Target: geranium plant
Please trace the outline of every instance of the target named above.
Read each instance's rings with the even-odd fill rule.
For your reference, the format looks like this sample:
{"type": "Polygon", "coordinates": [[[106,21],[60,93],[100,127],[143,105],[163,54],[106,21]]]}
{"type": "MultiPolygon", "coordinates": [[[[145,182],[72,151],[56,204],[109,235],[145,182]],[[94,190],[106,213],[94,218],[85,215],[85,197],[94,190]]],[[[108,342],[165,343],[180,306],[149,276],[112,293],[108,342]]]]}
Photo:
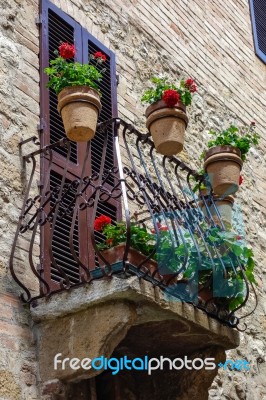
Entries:
{"type": "MultiPolygon", "coordinates": [[[[130,223],[130,246],[146,256],[153,254],[152,258],[158,262],[160,273],[166,270],[170,273],[174,274],[179,271],[183,273],[183,278],[197,282],[199,286],[206,287],[213,293],[213,297],[224,298],[231,311],[244,302],[245,290],[244,279],[241,271],[240,264],[244,270],[247,280],[251,283],[257,284],[254,275],[254,269],[255,265],[252,250],[246,246],[242,237],[232,231],[224,231],[219,226],[209,227],[203,220],[198,227],[194,231],[192,240],[191,234],[184,231],[185,244],[181,241],[174,241],[167,226],[163,226],[157,222],[158,237],[154,235],[156,233],[154,229],[150,230],[135,223],[130,223]]],[[[102,215],[95,220],[94,227],[95,231],[101,232],[105,237],[105,241],[97,246],[99,250],[105,250],[126,242],[127,234],[127,230],[125,222],[113,223],[109,217],[102,215]]]]}
{"type": "MultiPolygon", "coordinates": [[[[133,222],[130,225],[130,247],[149,257],[152,253],[152,259],[158,262],[160,271],[160,267],[170,272],[167,273],[174,273],[179,269],[179,265],[181,262],[179,250],[176,251],[167,226],[164,226],[157,222],[157,229],[159,233],[158,238],[157,237],[155,229],[150,229],[133,222]]],[[[105,237],[105,241],[97,245],[98,250],[105,250],[126,242],[127,236],[127,227],[125,222],[112,222],[111,218],[102,214],[101,216],[96,219],[94,225],[94,230],[102,233],[105,237]]]]}
{"type": "Polygon", "coordinates": [[[189,279],[198,277],[199,284],[209,288],[213,293],[213,297],[221,297],[228,298],[229,309],[232,310],[244,302],[245,290],[244,279],[240,267],[240,263],[244,269],[247,280],[251,283],[257,284],[254,275],[254,256],[252,250],[245,245],[243,238],[232,231],[225,231],[218,227],[207,228],[203,225],[200,229],[204,230],[205,245],[201,238],[197,249],[191,241],[188,241],[189,253],[189,257],[188,266],[183,276],[189,279]],[[200,264],[199,261],[199,255],[198,250],[200,251],[200,264]]]}
{"type": "Polygon", "coordinates": [[[182,80],[178,83],[172,83],[165,77],[161,78],[157,77],[152,77],[151,82],[153,83],[153,87],[146,90],[143,95],[141,99],[142,103],[152,104],[160,100],[164,100],[168,107],[174,107],[177,102],[181,102],[186,106],[190,105],[192,101],[192,94],[197,91],[197,87],[195,81],[191,78],[186,80],[182,80]]]}
{"type": "Polygon", "coordinates": [[[78,62],[73,62],[76,52],[75,45],[64,42],[59,47],[59,53],[56,49],[55,53],[57,56],[55,59],[50,61],[50,66],[44,70],[49,77],[48,87],[54,90],[57,95],[64,87],[79,86],[88,86],[98,91],[99,91],[99,83],[101,80],[104,69],[98,70],[98,69],[106,60],[106,55],[100,52],[96,52],[95,54],[90,56],[90,60],[96,60],[96,66],[90,64],[82,64],[78,62]]]}
{"type": "MultiPolygon", "coordinates": [[[[207,146],[209,148],[216,146],[222,146],[229,145],[235,147],[239,149],[241,153],[241,160],[245,162],[247,154],[252,146],[252,145],[256,146],[259,142],[259,135],[255,131],[256,126],[254,122],[252,122],[248,129],[243,129],[241,130],[234,125],[230,125],[227,129],[221,132],[217,132],[212,130],[208,132],[214,138],[208,141],[207,146]]],[[[204,158],[206,152],[203,152],[201,158],[204,158]]]]}
{"type": "MultiPolygon", "coordinates": [[[[107,249],[119,245],[117,244],[125,243],[127,238],[127,227],[125,222],[116,222],[112,223],[112,221],[110,217],[102,215],[95,220],[94,227],[95,231],[101,232],[105,237],[105,242],[97,245],[98,249],[101,250],[107,249]]],[[[143,254],[149,256],[154,249],[156,241],[155,240],[155,236],[151,233],[146,228],[135,223],[130,223],[130,246],[135,249],[139,251],[143,254]]]]}

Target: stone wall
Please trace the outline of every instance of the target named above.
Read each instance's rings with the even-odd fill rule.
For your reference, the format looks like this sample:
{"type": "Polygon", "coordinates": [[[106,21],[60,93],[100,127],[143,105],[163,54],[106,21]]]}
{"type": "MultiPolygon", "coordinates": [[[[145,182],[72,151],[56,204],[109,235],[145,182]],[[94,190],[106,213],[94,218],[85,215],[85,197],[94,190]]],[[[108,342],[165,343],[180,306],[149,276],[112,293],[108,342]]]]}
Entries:
{"type": "MultiPolygon", "coordinates": [[[[118,88],[119,116],[135,124],[140,130],[145,131],[143,111],[139,100],[151,74],[165,73],[173,77],[193,76],[200,87],[189,112],[190,122],[187,131],[185,148],[180,157],[194,167],[200,168],[199,156],[207,139],[207,131],[211,128],[218,129],[225,128],[229,123],[247,124],[254,119],[261,135],[260,148],[252,151],[244,167],[244,183],[237,197],[242,213],[248,241],[255,253],[259,303],[255,314],[247,319],[247,330],[241,336],[241,346],[227,355],[232,359],[247,358],[252,366],[250,373],[220,373],[210,392],[210,399],[235,399],[262,400],[266,398],[266,389],[262,382],[266,372],[265,361],[265,273],[263,269],[266,248],[265,241],[265,159],[266,119],[266,66],[254,55],[248,0],[207,0],[184,1],[172,0],[56,0],[55,4],[78,21],[117,55],[117,69],[121,79],[118,88]]],[[[38,0],[2,0],[0,20],[0,156],[1,171],[0,184],[0,228],[1,232],[0,273],[1,312],[0,317],[0,399],[36,399],[34,347],[32,342],[28,311],[22,307],[17,299],[18,290],[8,271],[8,260],[21,204],[24,181],[22,176],[18,145],[19,140],[34,135],[39,121],[39,47],[38,26],[34,23],[38,13],[38,0]]],[[[21,251],[16,258],[22,274],[27,267],[26,254],[21,251]]],[[[253,296],[245,311],[250,312],[255,302],[253,296]]]]}

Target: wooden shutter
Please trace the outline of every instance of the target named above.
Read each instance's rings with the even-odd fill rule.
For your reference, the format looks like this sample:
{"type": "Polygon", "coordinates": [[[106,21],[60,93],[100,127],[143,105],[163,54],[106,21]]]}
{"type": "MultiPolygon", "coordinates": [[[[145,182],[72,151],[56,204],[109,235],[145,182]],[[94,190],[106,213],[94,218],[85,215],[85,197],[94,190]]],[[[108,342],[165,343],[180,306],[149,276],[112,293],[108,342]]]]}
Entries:
{"type": "MultiPolygon", "coordinates": [[[[99,86],[102,95],[101,97],[102,109],[99,116],[99,122],[105,121],[117,116],[117,100],[116,83],[115,54],[96,39],[88,32],[84,28],[82,32],[83,52],[83,62],[87,63],[92,55],[96,52],[100,51],[106,55],[107,59],[103,66],[106,70],[103,75],[103,78],[99,86]]],[[[103,135],[97,132],[91,144],[91,172],[100,173],[100,162],[103,151],[104,139],[103,135]]],[[[121,204],[120,200],[111,200],[107,202],[99,202],[97,210],[96,216],[105,215],[109,216],[113,221],[121,219],[121,204]]],[[[107,131],[108,138],[106,156],[104,168],[105,170],[109,170],[118,164],[115,155],[112,126],[110,126],[107,131]]],[[[89,237],[88,246],[89,244],[90,264],[98,265],[98,259],[94,260],[94,254],[91,254],[91,243],[89,237]]],[[[95,232],[95,238],[97,243],[101,242],[104,238],[99,232],[95,232]]],[[[110,190],[114,182],[111,176],[107,181],[106,185],[110,190]]],[[[88,210],[88,218],[91,219],[92,210],[88,210]]],[[[95,64],[92,58],[91,63],[95,64]]]]}
{"type": "Polygon", "coordinates": [[[253,31],[253,34],[255,49],[257,56],[266,64],[266,4],[265,0],[250,0],[250,8],[253,31]]]}
{"type": "MultiPolygon", "coordinates": [[[[53,50],[57,50],[60,43],[65,41],[75,44],[76,50],[75,60],[84,63],[88,61],[88,37],[90,37],[90,46],[95,46],[96,50],[100,49],[109,57],[105,66],[107,70],[104,79],[101,83],[103,109],[99,121],[109,119],[116,115],[116,94],[114,86],[115,74],[114,54],[99,43],[74,20],[51,3],[44,0],[42,7],[41,54],[41,114],[43,130],[41,141],[42,146],[49,145],[63,138],[65,134],[61,118],[57,110],[57,97],[53,91],[46,88],[48,77],[43,73],[43,69],[49,65],[49,60],[56,57],[53,50]]],[[[51,239],[50,230],[52,223],[47,223],[43,227],[41,233],[41,250],[44,275],[49,282],[53,290],[58,289],[58,285],[62,279],[62,275],[52,266],[50,254],[46,249],[51,245],[54,258],[57,264],[67,276],[71,285],[79,283],[81,270],[72,255],[69,244],[69,238],[72,218],[71,214],[56,220],[53,237],[51,239]]],[[[75,251],[83,263],[93,269],[97,263],[94,252],[90,244],[88,228],[88,222],[92,212],[91,208],[79,212],[75,222],[74,235],[74,245],[75,251]]],[[[80,177],[85,154],[86,144],[71,142],[71,149],[64,186],[66,193],[64,202],[65,206],[74,199],[74,192],[68,189],[73,181],[80,177]]],[[[59,146],[54,153],[50,175],[50,192],[56,187],[60,187],[66,163],[67,149],[59,146]]],[[[85,175],[89,175],[93,172],[99,172],[102,150],[100,153],[101,139],[97,133],[92,145],[91,162],[85,175]]],[[[120,203],[112,201],[103,205],[99,205],[97,215],[104,213],[115,220],[119,213],[120,203]]],[[[105,167],[111,168],[114,164],[113,139],[112,131],[109,131],[108,142],[108,148],[105,167]]],[[[41,158],[41,181],[44,181],[49,165],[49,156],[41,158]]],[[[53,206],[57,199],[56,191],[45,208],[47,213],[53,206]]]]}

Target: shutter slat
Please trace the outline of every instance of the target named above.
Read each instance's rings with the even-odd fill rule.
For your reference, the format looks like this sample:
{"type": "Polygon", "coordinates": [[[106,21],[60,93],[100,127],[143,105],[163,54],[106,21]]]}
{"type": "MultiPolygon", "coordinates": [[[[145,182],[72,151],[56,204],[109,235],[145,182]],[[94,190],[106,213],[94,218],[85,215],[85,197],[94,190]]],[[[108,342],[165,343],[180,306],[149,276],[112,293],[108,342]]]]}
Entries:
{"type": "MultiPolygon", "coordinates": [[[[57,58],[53,51],[57,50],[61,42],[65,42],[74,43],[74,28],[59,16],[49,9],[48,14],[49,45],[49,58],[52,59],[57,58]]],[[[65,137],[65,132],[62,121],[61,117],[57,110],[57,97],[55,93],[50,90],[49,102],[50,114],[50,140],[51,144],[65,137]]],[[[77,165],[77,144],[73,143],[71,146],[70,160],[77,165]]],[[[62,147],[55,150],[64,157],[68,156],[67,155],[67,148],[62,147]]]]}
{"type": "Polygon", "coordinates": [[[250,0],[251,9],[251,13],[253,28],[253,33],[255,45],[256,53],[266,64],[266,4],[265,0],[250,0]]]}
{"type": "MultiPolygon", "coordinates": [[[[52,248],[54,257],[57,263],[64,271],[68,277],[71,283],[76,283],[76,281],[73,281],[73,276],[79,276],[79,267],[75,260],[74,260],[70,250],[69,243],[69,239],[72,221],[72,216],[67,215],[61,218],[58,216],[56,221],[55,226],[54,232],[52,240],[52,248]]],[[[62,178],[60,174],[56,173],[55,171],[51,171],[50,182],[50,191],[61,185],[62,178]]],[[[78,221],[76,221],[74,230],[73,235],[73,242],[76,254],[79,255],[79,244],[78,225],[78,221]]],[[[64,199],[64,206],[67,207],[75,198],[75,193],[68,192],[64,199]]],[[[53,268],[53,280],[60,281],[61,277],[60,273],[53,268]]],[[[65,180],[65,188],[69,188],[67,185],[71,184],[71,180],[65,180]]],[[[55,204],[56,198],[56,193],[51,201],[51,205],[55,204]]],[[[59,209],[59,212],[62,208],[62,205],[59,209]]]]}
{"type": "MultiPolygon", "coordinates": [[[[112,97],[111,88],[110,59],[107,54],[107,59],[104,65],[106,71],[103,75],[103,79],[99,84],[99,88],[102,94],[101,101],[102,105],[102,109],[99,117],[99,121],[102,122],[112,118],[112,97]]],[[[95,137],[92,141],[92,150],[91,155],[92,168],[93,172],[99,173],[100,168],[99,157],[102,153],[103,147],[103,141],[102,136],[96,133],[95,137]]],[[[106,159],[105,162],[104,169],[110,169],[113,164],[114,166],[113,140],[113,134],[111,130],[109,130],[108,135],[110,139],[107,143],[106,159]]],[[[88,40],[88,54],[93,54],[101,50],[92,40],[88,40]]],[[[114,182],[111,176],[107,181],[112,185],[114,182]]],[[[96,64],[96,60],[91,60],[91,62],[94,66],[96,64]]]]}

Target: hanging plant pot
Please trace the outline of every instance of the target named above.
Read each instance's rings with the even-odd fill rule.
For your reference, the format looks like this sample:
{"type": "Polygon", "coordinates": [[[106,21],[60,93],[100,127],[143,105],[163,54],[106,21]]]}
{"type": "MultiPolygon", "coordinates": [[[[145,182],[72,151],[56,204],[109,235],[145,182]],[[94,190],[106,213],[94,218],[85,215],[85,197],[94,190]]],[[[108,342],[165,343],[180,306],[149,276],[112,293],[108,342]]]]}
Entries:
{"type": "Polygon", "coordinates": [[[213,200],[208,200],[208,198],[205,200],[207,204],[208,208],[207,212],[205,205],[206,204],[202,201],[199,202],[199,206],[202,210],[203,214],[208,217],[209,217],[209,213],[208,212],[209,211],[213,219],[216,224],[221,225],[221,220],[228,229],[231,228],[232,220],[232,210],[234,203],[234,197],[232,196],[227,196],[223,198],[220,197],[216,195],[214,195],[212,199],[213,200]],[[219,216],[220,213],[220,218],[219,216]]]}
{"type": "Polygon", "coordinates": [[[146,126],[152,136],[156,150],[163,155],[172,156],[182,151],[183,149],[185,130],[187,126],[188,120],[185,107],[182,103],[178,103],[173,107],[168,107],[164,101],[160,100],[148,107],[145,114],[147,119],[146,126]]]}
{"type": "Polygon", "coordinates": [[[239,182],[240,172],[242,168],[243,162],[241,159],[241,153],[239,149],[235,147],[231,146],[216,146],[209,149],[206,153],[205,158],[204,167],[209,177],[214,193],[220,196],[225,195],[233,194],[238,190],[239,186],[239,182]]]}
{"type": "Polygon", "coordinates": [[[58,111],[61,115],[67,137],[72,141],[81,142],[86,142],[90,140],[94,137],[99,113],[101,109],[101,105],[99,93],[95,90],[87,86],[73,86],[64,88],[58,95],[58,111]]]}

